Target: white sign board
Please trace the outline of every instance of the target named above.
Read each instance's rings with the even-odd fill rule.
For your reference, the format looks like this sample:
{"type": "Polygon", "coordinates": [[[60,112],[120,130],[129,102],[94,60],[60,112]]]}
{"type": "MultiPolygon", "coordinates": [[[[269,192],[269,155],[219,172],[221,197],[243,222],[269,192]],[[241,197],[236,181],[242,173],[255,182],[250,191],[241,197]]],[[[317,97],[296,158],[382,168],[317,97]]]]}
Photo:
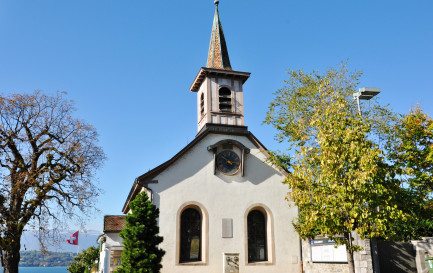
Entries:
{"type": "Polygon", "coordinates": [[[323,239],[317,240],[311,240],[311,256],[312,262],[347,262],[347,255],[345,246],[339,246],[335,249],[335,242],[331,240],[327,239],[323,239]]]}

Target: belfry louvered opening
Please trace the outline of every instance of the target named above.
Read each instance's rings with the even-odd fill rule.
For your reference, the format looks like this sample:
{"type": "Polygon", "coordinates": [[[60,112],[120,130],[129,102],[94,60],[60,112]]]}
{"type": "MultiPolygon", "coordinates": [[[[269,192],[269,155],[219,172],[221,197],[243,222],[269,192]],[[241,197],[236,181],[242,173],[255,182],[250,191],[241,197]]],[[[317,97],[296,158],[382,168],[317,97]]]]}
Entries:
{"type": "Polygon", "coordinates": [[[202,93],[200,97],[200,113],[202,117],[204,114],[204,94],[202,93]]]}
{"type": "Polygon", "coordinates": [[[232,104],[231,91],[229,88],[225,87],[221,87],[219,90],[219,110],[223,112],[231,112],[232,110],[232,104]]]}

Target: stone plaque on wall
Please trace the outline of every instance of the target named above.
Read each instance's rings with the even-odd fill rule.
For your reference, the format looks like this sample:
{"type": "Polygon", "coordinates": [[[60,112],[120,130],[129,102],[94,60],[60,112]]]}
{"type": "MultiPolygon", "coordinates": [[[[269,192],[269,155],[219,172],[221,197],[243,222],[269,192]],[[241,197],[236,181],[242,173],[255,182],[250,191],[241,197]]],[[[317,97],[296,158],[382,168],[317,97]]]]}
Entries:
{"type": "Polygon", "coordinates": [[[222,221],[222,238],[233,238],[233,219],[229,218],[223,218],[222,221]]]}
{"type": "Polygon", "coordinates": [[[224,253],[223,256],[223,273],[239,273],[239,253],[224,253]]]}

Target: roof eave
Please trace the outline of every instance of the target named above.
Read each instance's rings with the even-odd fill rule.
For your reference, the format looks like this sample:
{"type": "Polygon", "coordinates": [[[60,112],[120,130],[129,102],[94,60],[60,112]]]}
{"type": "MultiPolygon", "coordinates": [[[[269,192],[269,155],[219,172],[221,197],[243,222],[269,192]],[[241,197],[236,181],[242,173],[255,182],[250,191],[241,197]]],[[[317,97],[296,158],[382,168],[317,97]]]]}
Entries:
{"type": "Polygon", "coordinates": [[[190,92],[195,92],[199,91],[201,85],[206,77],[206,76],[217,75],[225,77],[239,78],[242,82],[242,84],[246,82],[252,73],[248,72],[244,72],[231,70],[217,69],[213,68],[201,67],[201,68],[198,73],[190,87],[190,92]]]}

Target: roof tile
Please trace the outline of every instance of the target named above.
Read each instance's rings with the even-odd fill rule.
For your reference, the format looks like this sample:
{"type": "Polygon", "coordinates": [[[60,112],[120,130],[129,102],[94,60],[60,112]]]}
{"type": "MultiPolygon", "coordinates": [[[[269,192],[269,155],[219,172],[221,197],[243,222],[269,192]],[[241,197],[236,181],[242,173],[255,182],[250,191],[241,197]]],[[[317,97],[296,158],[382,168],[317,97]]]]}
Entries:
{"type": "Polygon", "coordinates": [[[125,216],[121,215],[105,215],[104,218],[104,232],[119,232],[124,228],[125,228],[126,223],[125,222],[125,216]]]}

